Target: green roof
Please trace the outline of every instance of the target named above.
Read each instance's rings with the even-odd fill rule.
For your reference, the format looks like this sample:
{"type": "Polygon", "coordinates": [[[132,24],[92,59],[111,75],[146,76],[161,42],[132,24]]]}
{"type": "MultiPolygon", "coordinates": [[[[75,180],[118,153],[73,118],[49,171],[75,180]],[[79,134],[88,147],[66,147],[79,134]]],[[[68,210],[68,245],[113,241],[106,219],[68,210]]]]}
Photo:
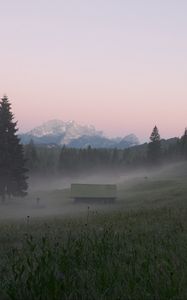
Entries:
{"type": "Polygon", "coordinates": [[[117,189],[116,185],[108,184],[71,184],[71,198],[116,198],[117,194],[117,189]]]}

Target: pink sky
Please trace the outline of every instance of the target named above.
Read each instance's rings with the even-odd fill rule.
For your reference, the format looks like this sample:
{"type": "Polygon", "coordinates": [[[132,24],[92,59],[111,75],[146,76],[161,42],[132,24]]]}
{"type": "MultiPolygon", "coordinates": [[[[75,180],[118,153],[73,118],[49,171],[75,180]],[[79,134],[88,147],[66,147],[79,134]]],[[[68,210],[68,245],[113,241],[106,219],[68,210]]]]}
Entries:
{"type": "Polygon", "coordinates": [[[74,120],[82,124],[92,124],[109,136],[124,136],[130,133],[134,133],[143,141],[149,137],[154,125],[158,126],[161,136],[165,138],[181,135],[187,125],[187,21],[186,17],[187,5],[186,1],[167,0],[163,1],[133,0],[122,1],[102,0],[89,1],[83,0],[57,0],[53,1],[35,0],[29,2],[20,0],[14,2],[8,0],[1,4],[0,17],[0,36],[1,40],[0,55],[0,95],[7,94],[10,99],[21,132],[26,131],[50,119],[74,120]]]}

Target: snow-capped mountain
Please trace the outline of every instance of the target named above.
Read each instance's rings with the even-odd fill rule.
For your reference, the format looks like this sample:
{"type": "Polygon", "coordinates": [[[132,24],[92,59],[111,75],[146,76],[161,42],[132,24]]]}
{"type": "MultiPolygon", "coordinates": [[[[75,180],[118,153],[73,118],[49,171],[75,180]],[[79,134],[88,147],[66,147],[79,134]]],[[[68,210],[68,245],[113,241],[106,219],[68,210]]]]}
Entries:
{"type": "Polygon", "coordinates": [[[102,131],[97,131],[93,125],[82,125],[78,124],[74,121],[64,122],[60,120],[52,120],[43,124],[24,134],[20,135],[21,141],[25,144],[29,143],[31,139],[37,144],[43,144],[47,145],[51,144],[62,145],[67,145],[70,147],[80,148],[84,148],[90,145],[91,147],[100,148],[113,148],[115,147],[123,149],[140,144],[136,136],[132,134],[127,136],[123,138],[115,138],[111,139],[104,136],[102,131]]]}
{"type": "Polygon", "coordinates": [[[25,134],[21,135],[21,137],[24,143],[26,143],[32,138],[35,142],[40,143],[56,143],[60,145],[66,144],[68,146],[69,142],[80,137],[84,135],[90,136],[97,135],[102,136],[103,133],[101,131],[97,131],[92,125],[82,125],[78,124],[74,121],[62,122],[64,121],[58,120],[51,120],[37,127],[30,131],[25,134]]]}
{"type": "Polygon", "coordinates": [[[46,122],[30,131],[26,134],[32,135],[37,137],[41,137],[47,135],[57,135],[61,134],[65,132],[68,126],[72,124],[72,121],[67,122],[67,123],[60,120],[51,120],[47,122],[46,122]]]}

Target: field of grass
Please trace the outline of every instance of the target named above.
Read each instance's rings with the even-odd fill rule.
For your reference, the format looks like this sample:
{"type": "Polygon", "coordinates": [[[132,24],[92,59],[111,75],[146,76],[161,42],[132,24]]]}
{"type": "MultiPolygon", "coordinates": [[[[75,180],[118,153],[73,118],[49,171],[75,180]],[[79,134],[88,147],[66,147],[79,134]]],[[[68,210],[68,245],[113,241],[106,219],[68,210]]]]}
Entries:
{"type": "MultiPolygon", "coordinates": [[[[28,217],[18,220],[0,221],[0,299],[20,300],[25,299],[30,300],[95,299],[143,299],[187,299],[187,171],[187,164],[164,170],[146,178],[138,176],[132,179],[121,181],[118,187],[118,200],[115,205],[82,207],[80,214],[72,215],[65,215],[45,216],[41,218],[28,217]]],[[[58,201],[60,191],[55,191],[50,194],[58,201]]],[[[68,202],[68,189],[64,193],[68,202]]],[[[71,204],[72,207],[77,205],[71,204]]]]}

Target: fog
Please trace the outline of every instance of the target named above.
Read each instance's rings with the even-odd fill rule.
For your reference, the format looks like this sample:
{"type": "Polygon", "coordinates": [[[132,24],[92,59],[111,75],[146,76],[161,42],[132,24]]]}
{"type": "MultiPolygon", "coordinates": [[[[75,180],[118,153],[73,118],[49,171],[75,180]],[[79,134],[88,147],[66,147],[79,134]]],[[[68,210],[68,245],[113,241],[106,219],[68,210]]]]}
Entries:
{"type": "Polygon", "coordinates": [[[50,177],[31,177],[29,180],[29,184],[28,195],[23,198],[17,198],[13,197],[10,199],[7,198],[4,204],[0,203],[0,220],[9,220],[18,219],[25,220],[26,223],[34,218],[57,217],[77,216],[78,215],[87,213],[88,207],[94,211],[102,211],[118,209],[123,204],[124,208],[126,204],[125,199],[125,193],[121,200],[117,198],[114,204],[94,204],[87,203],[75,204],[73,199],[70,198],[70,189],[71,183],[108,184],[117,184],[118,195],[122,189],[128,189],[138,182],[144,182],[152,179],[153,178],[158,178],[162,180],[178,176],[178,172],[180,169],[181,164],[172,164],[163,166],[153,170],[139,169],[122,173],[114,172],[102,172],[100,171],[93,174],[84,174],[77,176],[72,176],[61,178],[52,176],[50,177]]]}

